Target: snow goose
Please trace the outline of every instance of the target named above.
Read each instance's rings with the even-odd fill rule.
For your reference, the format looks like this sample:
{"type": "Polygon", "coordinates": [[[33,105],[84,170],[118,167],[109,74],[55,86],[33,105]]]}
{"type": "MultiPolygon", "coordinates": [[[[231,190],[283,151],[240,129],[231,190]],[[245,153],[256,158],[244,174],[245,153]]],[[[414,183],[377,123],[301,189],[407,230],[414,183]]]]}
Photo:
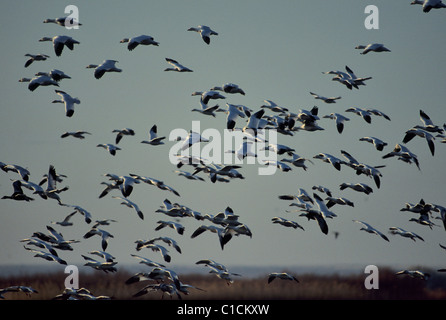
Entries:
{"type": "Polygon", "coordinates": [[[260,122],[264,114],[264,109],[260,109],[260,110],[252,114],[250,114],[249,118],[246,124],[243,128],[242,131],[247,133],[253,136],[256,136],[258,131],[261,127],[260,122]]]}
{"type": "Polygon", "coordinates": [[[107,252],[98,250],[94,250],[94,251],[87,252],[90,254],[99,256],[105,260],[105,261],[109,262],[113,262],[114,259],[117,259],[114,256],[107,252]]]}
{"type": "Polygon", "coordinates": [[[178,174],[180,176],[182,176],[189,180],[194,180],[205,181],[204,179],[198,176],[192,174],[192,173],[182,170],[175,170],[174,172],[178,174]]]}
{"type": "Polygon", "coordinates": [[[245,139],[244,140],[241,144],[237,150],[226,150],[225,153],[233,153],[241,162],[244,158],[249,157],[257,157],[257,155],[253,149],[253,142],[245,139]]]}
{"type": "Polygon", "coordinates": [[[66,216],[62,221],[50,222],[53,224],[57,224],[61,226],[72,226],[73,224],[74,223],[70,221],[71,217],[73,217],[76,213],[76,211],[74,211],[66,216]]]}
{"type": "Polygon", "coordinates": [[[226,92],[224,93],[234,94],[238,93],[242,95],[245,95],[245,92],[239,86],[239,85],[232,83],[227,83],[220,86],[215,86],[210,89],[211,90],[216,90],[226,92]]]}
{"type": "Polygon", "coordinates": [[[402,270],[397,272],[396,271],[395,275],[407,275],[413,278],[419,278],[417,279],[427,280],[430,278],[430,274],[417,270],[402,270]]]}
{"type": "Polygon", "coordinates": [[[357,184],[349,183],[342,183],[340,186],[340,190],[343,190],[347,188],[350,188],[358,192],[362,192],[368,195],[373,192],[373,189],[367,185],[362,183],[355,183],[357,184]]]}
{"type": "Polygon", "coordinates": [[[96,79],[100,79],[107,72],[122,72],[122,69],[116,67],[115,63],[119,62],[115,60],[104,60],[100,65],[90,64],[85,67],[88,69],[94,69],[94,76],[96,79]]]}
{"type": "Polygon", "coordinates": [[[346,86],[346,87],[351,90],[354,86],[354,88],[359,89],[360,84],[361,85],[365,85],[364,81],[372,79],[372,77],[364,77],[358,78],[351,69],[347,66],[345,66],[346,72],[338,71],[333,71],[323,72],[323,74],[335,74],[336,76],[331,80],[336,81],[337,81],[346,86]]]}
{"type": "Polygon", "coordinates": [[[45,226],[50,233],[49,237],[49,241],[52,245],[55,248],[61,250],[66,250],[73,251],[71,244],[75,243],[79,243],[81,241],[75,240],[66,240],[60,232],[56,231],[53,227],[49,226],[45,226]]]}
{"type": "Polygon", "coordinates": [[[173,285],[169,284],[162,283],[158,284],[149,284],[145,286],[133,295],[133,297],[139,297],[143,295],[150,293],[148,292],[161,291],[162,293],[162,299],[164,298],[164,294],[168,294],[172,299],[172,296],[176,294],[178,298],[178,299],[182,299],[176,288],[173,285]]]}
{"type": "Polygon", "coordinates": [[[316,185],[312,187],[312,190],[317,190],[317,191],[327,194],[330,198],[332,195],[331,190],[326,187],[320,185],[316,185]]]}
{"type": "Polygon", "coordinates": [[[271,100],[266,99],[262,101],[264,101],[264,104],[260,107],[263,108],[268,109],[274,112],[283,113],[285,113],[289,111],[288,109],[280,106],[271,100]]]}
{"type": "Polygon", "coordinates": [[[444,129],[443,129],[437,125],[434,125],[434,124],[430,117],[422,110],[420,110],[420,119],[423,123],[423,126],[417,125],[413,128],[420,129],[433,133],[440,133],[440,134],[444,132],[444,129]]]}
{"type": "Polygon", "coordinates": [[[224,246],[223,241],[223,237],[225,230],[223,227],[219,227],[211,225],[209,226],[205,225],[201,225],[192,233],[191,238],[195,238],[199,235],[206,231],[209,231],[217,234],[221,248],[223,249],[224,246]]]}
{"type": "Polygon", "coordinates": [[[105,149],[113,156],[115,156],[117,151],[120,150],[121,150],[121,148],[115,145],[111,144],[98,144],[97,147],[101,147],[105,149]]]}
{"type": "Polygon", "coordinates": [[[190,111],[197,112],[198,112],[204,115],[213,116],[211,117],[216,117],[215,113],[214,113],[219,107],[219,105],[211,106],[206,105],[203,101],[204,100],[200,99],[200,103],[201,107],[200,109],[195,108],[190,111]]]}
{"type": "Polygon", "coordinates": [[[165,267],[164,265],[160,264],[149,259],[135,254],[129,254],[133,257],[139,260],[141,264],[144,264],[150,267],[165,267]]]}
{"type": "Polygon", "coordinates": [[[269,160],[265,160],[264,163],[266,166],[272,165],[279,169],[279,170],[283,172],[287,172],[292,171],[292,168],[284,162],[280,161],[269,160]]]}
{"type": "Polygon", "coordinates": [[[164,71],[168,71],[183,72],[192,72],[194,71],[182,65],[177,61],[173,59],[169,58],[165,58],[165,60],[173,67],[171,67],[164,69],[164,71]]]}
{"type": "Polygon", "coordinates": [[[175,230],[178,234],[183,235],[184,233],[185,228],[182,224],[171,221],[164,221],[161,220],[157,221],[158,225],[155,229],[155,231],[157,231],[165,227],[169,227],[175,230]]]}
{"type": "Polygon", "coordinates": [[[114,266],[118,263],[113,261],[112,262],[104,261],[98,261],[94,259],[84,255],[80,255],[87,261],[84,265],[84,266],[88,266],[94,269],[104,271],[105,273],[112,272],[112,273],[117,271],[116,267],[114,266]]]}
{"type": "Polygon", "coordinates": [[[392,157],[397,157],[397,159],[410,164],[410,163],[414,162],[419,170],[420,170],[419,162],[417,156],[413,153],[406,147],[405,146],[400,144],[396,144],[396,145],[392,151],[386,154],[382,157],[384,159],[392,157]]]}
{"type": "Polygon", "coordinates": [[[323,118],[326,118],[336,120],[336,125],[338,133],[342,134],[344,127],[344,122],[346,121],[350,121],[350,119],[338,113],[331,113],[331,114],[323,116],[323,118]]]}
{"type": "Polygon", "coordinates": [[[36,90],[39,86],[49,86],[51,85],[59,87],[59,84],[54,80],[50,77],[46,75],[41,75],[39,76],[35,76],[35,77],[31,79],[27,78],[23,78],[18,81],[23,82],[29,82],[28,84],[28,88],[31,92],[32,91],[36,90]]]}
{"type": "Polygon", "coordinates": [[[261,151],[266,150],[272,151],[277,154],[279,155],[288,154],[289,156],[293,156],[295,149],[285,145],[281,144],[268,144],[268,145],[262,148],[261,151]]]}
{"type": "Polygon", "coordinates": [[[416,241],[416,239],[419,239],[423,241],[425,240],[420,236],[413,232],[410,232],[403,229],[399,227],[390,227],[389,229],[390,233],[396,235],[400,235],[400,236],[412,239],[414,241],[416,241]]]}
{"type": "Polygon", "coordinates": [[[32,237],[30,238],[28,238],[20,240],[20,242],[26,242],[27,245],[31,245],[35,246],[39,248],[45,249],[51,254],[55,256],[58,256],[57,252],[51,244],[45,241],[38,238],[32,237]]]}
{"type": "Polygon", "coordinates": [[[80,140],[85,139],[84,135],[86,134],[90,134],[90,135],[92,134],[86,131],[79,130],[77,131],[70,131],[72,132],[67,131],[63,133],[63,134],[59,137],[64,138],[71,136],[75,138],[82,139],[80,140]]]}
{"type": "Polygon", "coordinates": [[[313,163],[310,159],[304,158],[298,155],[293,153],[292,155],[292,159],[287,159],[285,158],[280,161],[285,162],[287,162],[292,164],[296,167],[298,167],[302,168],[306,171],[308,167],[305,165],[305,161],[310,161],[308,162],[313,163]]]}
{"type": "Polygon", "coordinates": [[[87,239],[93,236],[98,235],[101,237],[101,246],[103,251],[106,251],[106,249],[108,246],[108,241],[110,238],[114,238],[114,236],[107,231],[105,230],[94,227],[93,227],[86,233],[85,233],[83,237],[86,239],[87,239]]]}
{"type": "Polygon", "coordinates": [[[70,16],[65,16],[67,17],[61,17],[53,19],[54,18],[49,18],[44,20],[43,23],[53,23],[63,27],[68,27],[81,26],[82,24],[77,21],[77,19],[70,16]]]}
{"type": "Polygon", "coordinates": [[[268,274],[268,284],[272,282],[273,280],[278,279],[296,281],[298,284],[299,282],[299,281],[296,277],[285,272],[280,273],[276,273],[275,272],[268,274]]]}
{"type": "Polygon", "coordinates": [[[423,12],[427,13],[430,12],[431,9],[435,9],[446,8],[446,5],[440,0],[415,0],[411,2],[411,5],[416,5],[414,4],[422,5],[422,8],[423,12]]]}
{"type": "Polygon", "coordinates": [[[127,48],[130,52],[134,49],[139,45],[152,45],[157,46],[160,44],[156,41],[155,41],[153,37],[148,35],[142,35],[130,38],[125,38],[121,40],[120,39],[120,43],[128,43],[127,48]]]}
{"type": "Polygon", "coordinates": [[[344,164],[344,161],[343,161],[338,158],[327,153],[320,153],[314,156],[313,157],[313,158],[322,160],[324,162],[332,164],[332,165],[336,170],[340,171],[341,169],[341,164],[344,164]]]}
{"type": "Polygon", "coordinates": [[[78,98],[74,98],[67,93],[63,91],[59,90],[55,90],[55,92],[62,98],[58,100],[53,100],[52,103],[63,103],[65,107],[65,113],[67,117],[72,117],[74,113],[74,104],[80,104],[80,100],[78,98]]]}
{"type": "Polygon", "coordinates": [[[191,27],[186,30],[189,31],[193,31],[199,33],[202,39],[205,43],[209,45],[210,43],[210,36],[213,35],[218,35],[218,33],[213,30],[209,27],[205,25],[200,25],[196,27],[191,27]]]}
{"type": "Polygon", "coordinates": [[[434,142],[435,138],[433,135],[428,132],[421,129],[413,128],[412,128],[407,131],[406,131],[405,135],[403,139],[403,143],[406,143],[410,141],[416,136],[418,136],[425,139],[431,152],[432,156],[434,156],[435,152],[435,146],[434,142]]]}
{"type": "Polygon", "coordinates": [[[48,198],[46,193],[44,189],[39,185],[30,181],[20,180],[10,180],[14,182],[17,181],[19,181],[21,186],[33,191],[34,194],[38,194],[41,198],[46,199],[48,198]]]}
{"type": "Polygon", "coordinates": [[[328,207],[326,208],[330,208],[336,204],[341,205],[347,205],[353,207],[354,207],[354,203],[351,201],[343,197],[334,197],[330,196],[325,199],[326,200],[327,200],[326,206],[328,207]]]}
{"type": "Polygon", "coordinates": [[[45,54],[34,54],[36,55],[30,54],[25,54],[26,57],[30,57],[29,58],[26,62],[24,66],[26,68],[30,66],[34,61],[44,61],[51,57],[45,54]]]}
{"type": "Polygon", "coordinates": [[[24,246],[25,249],[27,250],[35,253],[34,257],[39,257],[44,259],[48,261],[52,261],[57,262],[60,264],[67,265],[67,262],[59,257],[50,253],[43,251],[39,250],[35,250],[24,246]]]}
{"type": "Polygon", "coordinates": [[[4,294],[10,292],[22,292],[29,296],[33,293],[38,293],[38,291],[31,287],[27,286],[9,286],[0,290],[0,299],[4,299],[4,294]]]}
{"type": "Polygon", "coordinates": [[[371,113],[365,109],[356,107],[351,107],[347,109],[346,108],[345,112],[351,112],[356,114],[357,115],[362,117],[367,123],[371,123],[371,113]]]}
{"type": "Polygon", "coordinates": [[[133,129],[129,128],[125,128],[121,129],[115,129],[111,132],[114,133],[118,134],[117,135],[115,139],[116,146],[120,142],[124,135],[134,136],[135,135],[135,131],[133,129]]]}
{"type": "Polygon", "coordinates": [[[191,96],[200,96],[203,103],[207,105],[211,99],[225,99],[226,97],[221,94],[220,93],[220,92],[213,90],[209,90],[205,91],[196,91],[192,92],[191,96]]]}
{"type": "Polygon", "coordinates": [[[363,141],[368,142],[374,145],[375,149],[379,151],[383,151],[384,147],[388,145],[388,143],[383,141],[382,140],[375,137],[363,137],[359,139],[359,141],[363,141]]]}
{"type": "Polygon", "coordinates": [[[388,237],[370,225],[369,224],[362,221],[356,220],[351,220],[364,226],[359,229],[369,233],[378,235],[383,239],[387,241],[389,241],[388,237]]]}
{"type": "Polygon", "coordinates": [[[278,198],[282,200],[300,200],[314,204],[314,200],[312,198],[303,188],[299,188],[299,193],[296,195],[279,195],[278,198]]]}
{"type": "Polygon", "coordinates": [[[64,79],[71,79],[71,76],[70,76],[66,74],[62,71],[57,69],[53,69],[49,72],[39,72],[34,75],[36,76],[45,75],[50,77],[57,82],[58,82],[64,79]]]}
{"type": "Polygon", "coordinates": [[[336,103],[336,100],[342,99],[341,98],[340,96],[334,97],[325,97],[315,93],[311,92],[309,93],[316,99],[318,99],[324,101],[324,102],[329,104],[336,103]]]}
{"type": "Polygon", "coordinates": [[[168,185],[167,185],[162,181],[149,177],[147,177],[131,173],[130,176],[135,179],[151,185],[153,185],[159,188],[159,189],[168,191],[178,196],[180,196],[179,192],[177,191],[173,188],[168,185]]]}
{"type": "Polygon", "coordinates": [[[182,252],[180,247],[177,242],[173,239],[169,237],[156,237],[146,242],[149,243],[153,243],[157,241],[161,241],[165,243],[169,246],[172,246],[177,252],[181,254],[182,252]]]}
{"type": "Polygon", "coordinates": [[[310,207],[306,209],[303,209],[304,213],[301,213],[300,216],[308,217],[306,218],[309,220],[316,220],[322,233],[327,234],[329,230],[328,225],[323,214],[320,210],[316,210],[310,207]]]}
{"type": "Polygon", "coordinates": [[[20,180],[17,180],[13,182],[13,192],[11,196],[6,196],[8,195],[3,196],[2,199],[9,199],[19,201],[28,201],[26,202],[32,201],[35,199],[28,196],[24,194],[20,180]]]}
{"type": "Polygon", "coordinates": [[[193,144],[201,142],[209,142],[210,140],[201,136],[200,134],[191,130],[188,135],[183,141],[184,141],[182,145],[180,150],[183,151],[187,149],[193,145],[193,144]]]}
{"type": "Polygon", "coordinates": [[[71,37],[63,35],[58,35],[60,36],[55,36],[51,38],[49,37],[43,37],[38,41],[43,42],[48,41],[53,43],[53,45],[56,56],[61,56],[64,47],[65,45],[68,49],[73,50],[75,44],[80,44],[80,42],[76,40],[71,37]]]}
{"type": "Polygon", "coordinates": [[[236,122],[236,121],[238,117],[245,118],[245,113],[241,111],[239,107],[236,105],[231,104],[227,103],[226,105],[228,109],[227,109],[226,113],[227,113],[226,123],[226,127],[228,130],[232,130],[235,128],[236,122]]]}
{"type": "Polygon", "coordinates": [[[118,199],[122,201],[121,204],[134,209],[138,215],[143,221],[144,217],[144,216],[142,212],[138,206],[137,204],[130,200],[129,199],[116,196],[112,196],[112,198],[118,199]]]}
{"type": "Polygon", "coordinates": [[[25,181],[29,181],[30,171],[27,169],[19,165],[13,164],[7,164],[0,162],[0,170],[1,168],[4,172],[8,172],[11,171],[16,173],[20,175],[21,178],[25,181]]]}
{"type": "Polygon", "coordinates": [[[272,223],[282,225],[286,227],[290,227],[295,229],[299,228],[303,230],[305,229],[298,223],[294,221],[282,218],[283,217],[274,217],[270,220],[272,220],[272,223]]]}
{"type": "Polygon", "coordinates": [[[162,145],[165,143],[161,140],[163,140],[167,137],[163,136],[158,136],[157,133],[157,125],[153,125],[150,130],[149,133],[149,140],[144,140],[140,142],[143,143],[151,145],[162,145]]]}
{"type": "Polygon", "coordinates": [[[145,243],[145,244],[136,248],[137,252],[138,251],[144,248],[150,249],[155,252],[159,252],[162,256],[165,262],[170,262],[171,260],[171,256],[169,255],[169,251],[163,246],[158,244],[150,243],[145,243]]]}
{"type": "Polygon", "coordinates": [[[240,274],[234,273],[227,271],[218,269],[213,267],[214,266],[209,265],[210,270],[209,273],[215,274],[217,277],[223,280],[225,280],[228,286],[234,282],[234,279],[231,277],[234,276],[241,276],[240,274]]]}
{"type": "Polygon", "coordinates": [[[354,48],[357,49],[364,50],[359,54],[364,55],[370,52],[391,52],[391,50],[387,48],[382,44],[378,43],[371,43],[373,44],[363,45],[359,45],[354,48]]]}

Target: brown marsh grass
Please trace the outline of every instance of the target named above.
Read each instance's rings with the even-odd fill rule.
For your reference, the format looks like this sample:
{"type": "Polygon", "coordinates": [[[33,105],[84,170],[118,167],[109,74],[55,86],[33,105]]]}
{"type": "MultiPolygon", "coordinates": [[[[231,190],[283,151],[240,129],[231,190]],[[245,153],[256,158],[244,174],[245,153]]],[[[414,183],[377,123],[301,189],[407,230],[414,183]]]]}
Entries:
{"type": "MultiPolygon", "coordinates": [[[[180,275],[180,281],[195,286],[204,290],[190,289],[190,295],[181,295],[183,300],[415,300],[433,300],[446,299],[446,277],[437,274],[427,281],[411,278],[407,276],[395,276],[394,271],[384,270],[379,273],[379,289],[367,290],[364,285],[365,275],[350,275],[346,276],[305,274],[297,275],[299,282],[276,279],[268,285],[266,276],[255,278],[236,277],[233,283],[229,285],[224,281],[211,274],[190,274],[180,275]]],[[[175,296],[171,298],[158,292],[149,293],[136,299],[132,296],[150,281],[143,282],[126,285],[125,281],[134,274],[123,270],[112,274],[108,274],[98,271],[91,273],[79,275],[79,286],[89,289],[92,294],[108,296],[116,300],[141,300],[145,299],[156,300],[179,299],[175,296]]],[[[30,276],[13,276],[0,278],[0,288],[16,285],[31,286],[39,292],[28,297],[22,293],[5,293],[5,300],[50,300],[64,291],[65,274],[52,273],[48,274],[38,274],[30,276]]]]}

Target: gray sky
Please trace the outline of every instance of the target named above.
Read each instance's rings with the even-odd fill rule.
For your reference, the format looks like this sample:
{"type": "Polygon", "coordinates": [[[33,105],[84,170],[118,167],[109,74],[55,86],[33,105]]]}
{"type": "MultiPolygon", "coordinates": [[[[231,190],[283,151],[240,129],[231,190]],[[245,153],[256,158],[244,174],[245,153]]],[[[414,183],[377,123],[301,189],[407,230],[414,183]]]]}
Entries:
{"type": "MultiPolygon", "coordinates": [[[[159,254],[147,251],[136,252],[134,240],[168,235],[178,241],[184,253],[179,254],[169,246],[172,257],[171,267],[192,266],[200,259],[210,258],[230,266],[244,265],[323,266],[371,264],[404,268],[419,265],[437,268],[444,267],[446,254],[438,245],[446,243],[444,227],[429,228],[407,221],[416,215],[399,211],[406,202],[417,203],[422,197],[427,202],[445,205],[444,164],[446,145],[436,139],[436,154],[432,157],[424,140],[416,137],[406,145],[419,157],[421,169],[393,158],[381,158],[404,138],[405,131],[420,123],[419,110],[424,110],[440,127],[446,121],[445,100],[445,65],[441,59],[446,46],[441,36],[445,31],[444,10],[434,10],[426,14],[408,1],[372,1],[379,9],[379,30],[367,30],[364,26],[366,1],[134,1],[124,4],[120,1],[38,1],[4,2],[0,3],[2,53],[0,149],[2,162],[26,167],[31,171],[30,181],[39,182],[51,163],[59,173],[67,175],[61,186],[68,185],[70,189],[60,195],[64,203],[81,206],[92,213],[94,219],[115,219],[119,222],[103,228],[114,235],[107,249],[122,264],[138,264],[129,254],[139,254],[161,262],[159,254]],[[237,83],[246,92],[246,96],[225,94],[226,99],[217,101],[221,107],[226,103],[241,104],[257,111],[267,98],[294,112],[318,106],[320,116],[336,111],[350,118],[342,134],[337,133],[333,119],[321,119],[318,124],[326,130],[315,132],[296,132],[294,137],[279,135],[278,142],[295,148],[297,154],[309,158],[322,151],[343,158],[339,150],[346,150],[361,162],[372,165],[384,165],[381,189],[377,189],[372,180],[344,166],[340,172],[316,158],[306,171],[296,168],[287,173],[277,171],[273,176],[258,176],[258,165],[245,165],[240,171],[247,179],[221,183],[190,181],[176,175],[168,157],[173,141],[161,146],[147,146],[139,142],[146,139],[151,126],[157,123],[159,134],[167,136],[175,128],[191,129],[192,121],[200,121],[201,129],[226,127],[224,114],[212,118],[190,111],[199,106],[198,97],[190,96],[193,91],[203,91],[228,82],[237,83]],[[202,222],[187,217],[180,220],[187,230],[182,237],[169,228],[154,232],[158,220],[172,219],[155,211],[166,198],[205,214],[215,214],[230,206],[251,229],[253,238],[242,236],[232,239],[222,252],[215,234],[205,233],[194,239],[189,237],[202,222]],[[287,211],[289,202],[277,199],[279,194],[295,194],[300,187],[311,193],[313,184],[327,186],[335,195],[351,199],[356,207],[336,206],[331,209],[339,216],[328,221],[330,233],[323,235],[315,222],[287,211]],[[139,205],[145,216],[144,220],[111,196],[99,199],[105,172],[123,175],[134,173],[159,179],[178,190],[180,197],[145,184],[136,185],[130,199],[139,205]],[[60,88],[81,100],[72,118],[66,118],[62,105],[50,103],[57,97],[53,87],[41,87],[31,93],[18,79],[59,68],[73,78],[61,81],[60,88]],[[372,76],[366,86],[351,90],[334,81],[323,71],[342,70],[347,64],[359,76],[372,76]],[[353,219],[366,221],[384,233],[394,226],[415,232],[424,238],[425,242],[389,235],[389,243],[376,236],[363,232],[353,219]],[[78,30],[68,30],[54,24],[42,24],[43,19],[64,16],[65,5],[77,4],[81,26],[78,30]],[[61,57],[56,57],[50,43],[37,41],[42,37],[68,34],[80,42],[73,51],[64,49],[61,57]],[[107,74],[98,81],[85,65],[99,63],[105,59],[116,59],[123,73],[107,74]],[[113,129],[133,128],[137,135],[123,138],[119,144],[122,149],[114,158],[96,144],[114,142],[113,129]],[[160,46],[140,46],[130,53],[120,39],[142,34],[152,35],[160,46]],[[391,121],[374,116],[371,124],[345,110],[350,107],[376,108],[391,116],[391,121]],[[197,34],[186,30],[201,23],[220,33],[207,46],[197,34]],[[384,43],[392,52],[360,55],[354,46],[373,42],[384,43]],[[344,182],[368,183],[375,191],[368,196],[348,189],[341,192],[339,185],[344,182]],[[195,71],[191,73],[164,72],[167,57],[175,59],[195,71]],[[285,228],[270,222],[276,215],[299,222],[306,231],[285,228]],[[375,135],[389,143],[382,153],[358,138],[375,135]],[[63,131],[85,130],[93,133],[84,140],[59,138],[63,131]],[[27,53],[46,53],[49,59],[24,68],[27,53]],[[313,99],[309,90],[325,96],[343,96],[336,104],[329,105],[313,99]],[[340,231],[340,236],[335,241],[332,231],[340,231]]],[[[1,199],[0,265],[51,264],[24,250],[20,241],[37,231],[46,232],[46,226],[65,217],[72,210],[34,195],[36,200],[29,203],[1,199]]],[[[100,238],[82,239],[90,226],[77,214],[72,227],[53,226],[67,238],[80,240],[72,252],[58,251],[69,264],[84,264],[81,254],[100,249],[100,238]]],[[[0,172],[0,195],[10,195],[16,174],[0,172]]],[[[239,119],[236,126],[242,127],[245,122],[239,119]]]]}

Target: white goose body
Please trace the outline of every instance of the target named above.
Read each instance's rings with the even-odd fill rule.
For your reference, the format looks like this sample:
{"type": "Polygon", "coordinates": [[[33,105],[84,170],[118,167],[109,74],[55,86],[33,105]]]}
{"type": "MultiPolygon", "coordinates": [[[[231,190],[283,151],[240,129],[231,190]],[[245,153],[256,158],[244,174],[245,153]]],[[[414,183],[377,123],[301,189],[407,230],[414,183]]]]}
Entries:
{"type": "Polygon", "coordinates": [[[147,45],[145,46],[152,45],[157,46],[160,44],[156,41],[155,41],[153,37],[148,35],[141,35],[135,37],[129,38],[125,38],[120,41],[120,43],[128,43],[127,48],[130,51],[134,50],[138,45],[147,45]]]}
{"type": "Polygon", "coordinates": [[[74,104],[80,104],[80,100],[78,98],[74,98],[67,93],[63,91],[59,90],[55,90],[55,92],[62,98],[59,100],[53,100],[52,103],[63,103],[65,107],[65,113],[67,117],[72,117],[74,113],[74,104]]]}
{"type": "Polygon", "coordinates": [[[197,27],[191,27],[186,30],[189,31],[193,31],[199,33],[204,42],[209,45],[210,43],[210,36],[213,35],[218,35],[218,33],[213,30],[209,27],[204,25],[200,25],[197,27]]]}
{"type": "Polygon", "coordinates": [[[74,48],[74,44],[79,44],[80,42],[76,40],[71,37],[63,35],[59,35],[51,38],[49,37],[44,37],[39,40],[41,42],[49,41],[53,43],[53,45],[56,56],[61,56],[64,47],[66,46],[68,49],[73,50],[74,48]]]}

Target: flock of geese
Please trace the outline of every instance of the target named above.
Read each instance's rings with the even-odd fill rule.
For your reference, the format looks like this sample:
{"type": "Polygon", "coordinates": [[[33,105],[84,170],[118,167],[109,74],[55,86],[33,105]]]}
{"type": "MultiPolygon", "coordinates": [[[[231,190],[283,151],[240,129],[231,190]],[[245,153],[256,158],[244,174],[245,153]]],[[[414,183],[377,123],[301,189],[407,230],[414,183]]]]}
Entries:
{"type": "MultiPolygon", "coordinates": [[[[72,217],[80,214],[87,224],[91,224],[90,230],[83,235],[83,239],[97,239],[99,248],[80,255],[85,261],[85,265],[101,272],[112,273],[117,271],[117,259],[107,250],[114,237],[106,227],[118,221],[111,219],[96,220],[90,212],[80,206],[64,203],[63,195],[70,187],[58,187],[67,177],[56,172],[56,168],[52,165],[39,183],[31,182],[31,174],[24,166],[0,163],[2,171],[17,174],[12,180],[12,195],[4,195],[2,199],[31,202],[38,196],[45,200],[54,199],[62,207],[69,207],[71,212],[59,221],[51,221],[44,232],[36,231],[30,236],[21,240],[24,248],[38,258],[65,265],[70,263],[60,257],[60,251],[73,251],[78,240],[66,240],[57,228],[73,226],[72,217]],[[31,195],[26,194],[26,190],[32,191],[31,195]]],[[[227,95],[246,95],[245,91],[234,82],[221,85],[212,85],[210,89],[191,93],[200,98],[200,107],[191,111],[219,119],[219,113],[225,115],[223,129],[243,131],[245,139],[239,149],[226,151],[234,154],[240,160],[250,157],[256,157],[254,145],[258,140],[257,133],[275,129],[279,134],[293,136],[302,131],[314,132],[324,130],[318,123],[324,118],[334,120],[338,133],[342,134],[346,122],[353,121],[344,114],[331,113],[320,117],[317,105],[309,110],[301,109],[296,113],[267,99],[256,111],[245,106],[226,103],[226,109],[212,104],[214,100],[225,99],[227,95]]],[[[156,213],[167,218],[157,220],[155,231],[171,229],[182,238],[186,234],[182,219],[193,219],[200,223],[190,236],[193,239],[206,232],[214,234],[222,251],[233,237],[245,236],[251,238],[254,234],[230,206],[215,214],[203,214],[185,205],[165,198],[156,213]]],[[[281,144],[268,144],[264,149],[284,157],[279,161],[266,161],[264,165],[274,165],[285,173],[298,168],[308,171],[307,163],[319,160],[330,165],[337,171],[347,168],[374,181],[374,187],[364,183],[342,183],[339,187],[340,191],[347,189],[370,195],[380,188],[382,175],[379,169],[384,166],[373,166],[357,159],[345,150],[341,150],[342,158],[326,153],[319,153],[309,159],[297,155],[295,148],[281,144]]],[[[331,221],[339,216],[332,209],[339,206],[355,206],[352,201],[344,197],[338,197],[325,186],[315,185],[311,194],[301,187],[296,194],[277,195],[280,200],[288,201],[302,217],[317,224],[323,234],[328,235],[331,221]]],[[[134,293],[135,298],[154,291],[180,298],[190,293],[189,289],[206,290],[182,282],[178,273],[165,265],[138,254],[130,254],[136,260],[150,268],[150,272],[138,272],[126,281],[127,285],[142,282],[149,283],[134,293]]],[[[130,199],[136,185],[153,186],[179,198],[181,193],[161,180],[132,173],[124,176],[106,172],[103,191],[98,190],[98,198],[106,198],[110,192],[115,194],[110,197],[133,211],[136,219],[144,220],[145,216],[139,205],[130,199]]],[[[446,125],[435,124],[424,110],[419,110],[421,122],[406,131],[401,143],[397,143],[393,150],[384,154],[382,159],[393,158],[420,168],[420,164],[416,155],[408,149],[407,144],[413,139],[425,139],[430,153],[434,156],[437,140],[446,144],[446,125]]],[[[243,165],[226,165],[211,163],[207,159],[178,155],[175,173],[189,180],[217,183],[246,178],[240,171],[243,165]]],[[[66,117],[74,117],[75,104],[81,104],[80,100],[59,89],[61,81],[72,78],[61,71],[55,69],[47,73],[39,72],[32,78],[23,78],[18,81],[28,83],[28,89],[32,92],[41,87],[54,86],[58,88],[53,91],[61,98],[51,102],[64,104],[66,117]]],[[[431,220],[440,219],[446,231],[446,207],[438,204],[427,203],[422,199],[416,203],[406,203],[401,210],[413,213],[416,217],[409,220],[432,229],[436,224],[431,220]]],[[[165,263],[170,263],[172,259],[171,246],[177,254],[182,254],[180,244],[171,237],[160,236],[150,239],[136,239],[135,252],[156,252],[165,263]]],[[[351,67],[345,65],[345,70],[321,72],[351,90],[358,90],[371,80],[371,76],[357,76],[351,67]]],[[[225,265],[210,259],[203,259],[196,262],[230,285],[239,274],[231,272],[225,265]]],[[[61,56],[67,50],[75,50],[75,45],[81,45],[79,41],[68,36],[43,37],[39,41],[51,41],[55,56],[61,56]]],[[[96,144],[115,157],[120,150],[119,143],[136,135],[132,128],[114,129],[115,142],[96,144]]],[[[148,34],[122,39],[120,43],[126,44],[128,51],[143,50],[142,46],[160,46],[159,42],[148,34]]],[[[56,299],[111,299],[106,296],[95,296],[86,288],[66,288],[56,299]]],[[[121,73],[116,60],[106,60],[99,64],[90,64],[85,67],[94,70],[94,78],[100,80],[109,72],[121,73]]],[[[391,121],[390,117],[381,110],[351,107],[344,112],[356,114],[369,124],[375,116],[391,121]]],[[[158,136],[158,127],[155,123],[149,130],[148,139],[140,142],[151,147],[163,146],[166,136],[158,136]]],[[[391,52],[384,44],[373,43],[354,47],[364,55],[391,52]]],[[[205,44],[210,45],[211,38],[220,35],[206,25],[186,29],[198,33],[205,44]]],[[[196,132],[191,131],[187,137],[179,137],[183,142],[181,150],[186,150],[196,143],[210,142],[196,132]]],[[[281,217],[272,217],[271,222],[282,227],[305,230],[302,223],[281,217]]],[[[376,235],[388,242],[388,236],[365,221],[352,219],[361,226],[360,230],[376,235]]],[[[415,240],[425,240],[415,233],[398,227],[390,227],[387,233],[415,240]]],[[[268,284],[277,279],[299,282],[297,276],[284,272],[271,272],[267,277],[268,284]]],[[[27,286],[12,286],[0,290],[0,299],[8,292],[23,292],[28,295],[39,291],[27,286]]],[[[164,58],[170,66],[163,71],[195,72],[172,58],[164,58]]],[[[380,153],[390,144],[375,137],[361,137],[358,141],[369,142],[380,153]]],[[[25,69],[49,58],[48,54],[26,54],[25,69]]],[[[423,6],[423,12],[445,7],[440,1],[412,1],[423,6]]],[[[60,135],[62,139],[71,137],[83,140],[92,133],[85,131],[68,131],[60,135]]],[[[326,97],[310,91],[315,99],[327,104],[336,104],[342,96],[326,97]]],[[[428,280],[429,275],[417,270],[404,270],[397,273],[428,280]]],[[[56,19],[46,19],[43,23],[52,23],[64,27],[68,17],[63,17],[56,19]]],[[[70,23],[82,25],[73,19],[70,23]]]]}

